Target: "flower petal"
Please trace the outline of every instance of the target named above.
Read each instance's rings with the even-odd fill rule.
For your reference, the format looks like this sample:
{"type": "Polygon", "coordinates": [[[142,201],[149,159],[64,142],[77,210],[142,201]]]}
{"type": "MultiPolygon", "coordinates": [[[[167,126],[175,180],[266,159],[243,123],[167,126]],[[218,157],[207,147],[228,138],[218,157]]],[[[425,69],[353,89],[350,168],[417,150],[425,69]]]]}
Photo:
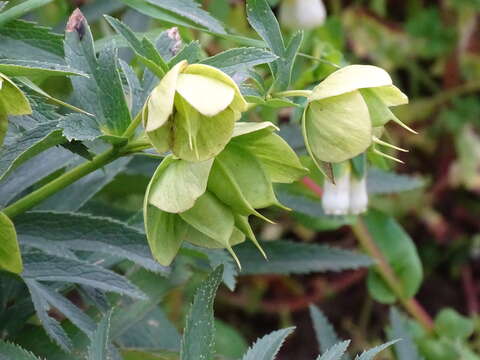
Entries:
{"type": "Polygon", "coordinates": [[[210,117],[217,115],[228,107],[232,103],[234,96],[234,89],[230,86],[221,81],[201,75],[191,74],[179,74],[176,88],[178,92],[186,101],[203,115],[210,117]]]}
{"type": "Polygon", "coordinates": [[[185,60],[175,65],[162,79],[152,92],[148,104],[148,115],[144,124],[146,131],[149,132],[153,131],[164,125],[173,111],[175,93],[178,77],[183,68],[188,64],[185,60]]]}
{"type": "Polygon", "coordinates": [[[310,101],[318,100],[340,95],[360,89],[387,86],[392,85],[392,79],[386,71],[378,67],[369,65],[350,65],[336,71],[330,75],[318,85],[313,90],[309,98],[310,101]]]}

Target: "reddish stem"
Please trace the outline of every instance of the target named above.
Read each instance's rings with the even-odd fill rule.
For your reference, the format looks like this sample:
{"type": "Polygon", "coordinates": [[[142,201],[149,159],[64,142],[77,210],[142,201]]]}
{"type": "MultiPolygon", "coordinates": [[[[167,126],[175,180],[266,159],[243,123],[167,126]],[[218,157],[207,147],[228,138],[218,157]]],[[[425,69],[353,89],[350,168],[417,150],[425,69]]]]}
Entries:
{"type": "Polygon", "coordinates": [[[462,267],[461,272],[461,276],[462,282],[467,304],[467,309],[468,307],[469,314],[474,316],[479,313],[479,303],[477,295],[477,288],[473,278],[471,267],[467,264],[462,267]]]}

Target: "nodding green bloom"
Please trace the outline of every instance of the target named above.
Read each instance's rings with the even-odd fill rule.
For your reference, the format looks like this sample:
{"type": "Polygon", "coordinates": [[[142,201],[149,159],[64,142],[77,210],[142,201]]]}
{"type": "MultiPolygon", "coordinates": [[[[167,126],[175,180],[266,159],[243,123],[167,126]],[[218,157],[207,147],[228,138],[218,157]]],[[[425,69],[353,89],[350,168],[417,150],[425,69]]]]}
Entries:
{"type": "Polygon", "coordinates": [[[144,127],[149,140],[160,154],[170,149],[178,158],[190,161],[202,161],[212,158],[222,151],[231,138],[235,122],[247,108],[247,104],[235,82],[228,75],[213,67],[201,64],[195,64],[189,65],[186,61],[182,61],[173,67],[162,79],[159,84],[152,92],[144,112],[144,127]]]}
{"type": "Polygon", "coordinates": [[[321,163],[339,163],[352,158],[363,152],[374,143],[402,150],[380,140],[373,135],[377,134],[376,128],[382,128],[390,119],[413,132],[412,130],[398,120],[390,110],[389,107],[408,103],[408,97],[392,84],[392,80],[386,71],[378,67],[366,65],[351,65],[338,70],[333,73],[313,89],[308,98],[308,104],[304,112],[302,126],[307,149],[314,160],[321,169],[321,163]]]}
{"type": "Polygon", "coordinates": [[[238,262],[234,253],[232,247],[248,238],[263,252],[248,222],[249,215],[254,215],[269,221],[256,210],[271,206],[283,207],[276,198],[272,183],[290,183],[305,175],[308,170],[303,167],[295,153],[284,140],[273,132],[277,128],[271,123],[250,123],[238,122],[235,127],[231,141],[220,154],[213,159],[193,162],[180,159],[170,155],[165,158],[155,172],[146,191],[144,203],[144,215],[147,238],[154,256],[162,265],[170,265],[183,242],[189,242],[195,245],[210,248],[226,248],[238,262]]]}
{"type": "Polygon", "coordinates": [[[322,197],[322,205],[324,212],[328,215],[345,215],[349,214],[356,215],[365,212],[368,206],[368,197],[365,174],[360,177],[352,171],[349,162],[345,162],[337,165],[336,168],[335,184],[325,180],[324,187],[324,191],[322,197]]]}
{"type": "Polygon", "coordinates": [[[283,0],[280,6],[280,22],[284,27],[295,30],[306,29],[311,29],[320,26],[324,23],[326,16],[326,10],[322,0],[283,0]]]}
{"type": "Polygon", "coordinates": [[[4,137],[7,131],[8,123],[7,115],[23,115],[30,114],[32,111],[29,102],[21,90],[6,76],[0,73],[0,145],[2,145],[4,137]]]}

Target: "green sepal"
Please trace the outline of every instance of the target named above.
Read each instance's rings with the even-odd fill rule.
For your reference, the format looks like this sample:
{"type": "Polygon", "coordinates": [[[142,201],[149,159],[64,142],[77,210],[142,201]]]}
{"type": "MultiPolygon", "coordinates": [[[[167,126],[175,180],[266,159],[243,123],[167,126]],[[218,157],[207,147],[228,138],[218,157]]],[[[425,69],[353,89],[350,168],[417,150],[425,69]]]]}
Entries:
{"type": "Polygon", "coordinates": [[[0,113],[4,115],[23,115],[30,114],[32,111],[28,100],[23,93],[14,82],[4,75],[0,73],[0,113]]]}
{"type": "Polygon", "coordinates": [[[377,127],[383,126],[391,120],[398,122],[398,118],[392,113],[388,107],[377,94],[373,89],[361,89],[360,91],[367,105],[369,112],[372,126],[377,127]]]}
{"type": "Polygon", "coordinates": [[[206,192],[208,177],[213,163],[213,159],[207,160],[203,162],[190,162],[179,159],[175,159],[171,154],[164,159],[155,172],[151,180],[149,196],[149,203],[164,211],[171,213],[179,213],[187,210],[193,207],[197,199],[206,192]]]}

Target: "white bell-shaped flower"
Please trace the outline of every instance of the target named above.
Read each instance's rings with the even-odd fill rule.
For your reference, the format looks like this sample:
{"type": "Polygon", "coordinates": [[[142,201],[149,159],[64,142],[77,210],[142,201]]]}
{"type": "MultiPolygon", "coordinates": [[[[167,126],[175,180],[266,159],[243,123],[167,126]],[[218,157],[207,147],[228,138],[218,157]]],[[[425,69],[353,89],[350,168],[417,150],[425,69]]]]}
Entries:
{"type": "Polygon", "coordinates": [[[325,214],[330,215],[343,215],[347,214],[349,210],[350,198],[350,166],[344,168],[344,170],[340,176],[335,177],[336,183],[334,184],[329,181],[324,181],[324,190],[322,198],[322,206],[325,214]]]}
{"type": "Polygon", "coordinates": [[[322,0],[283,0],[280,9],[280,21],[283,26],[292,30],[303,29],[311,29],[320,26],[324,23],[326,16],[326,10],[322,0]]]}
{"type": "Polygon", "coordinates": [[[356,215],[362,213],[366,211],[368,206],[368,197],[366,181],[366,175],[359,179],[354,176],[352,176],[350,180],[349,213],[356,215]]]}

